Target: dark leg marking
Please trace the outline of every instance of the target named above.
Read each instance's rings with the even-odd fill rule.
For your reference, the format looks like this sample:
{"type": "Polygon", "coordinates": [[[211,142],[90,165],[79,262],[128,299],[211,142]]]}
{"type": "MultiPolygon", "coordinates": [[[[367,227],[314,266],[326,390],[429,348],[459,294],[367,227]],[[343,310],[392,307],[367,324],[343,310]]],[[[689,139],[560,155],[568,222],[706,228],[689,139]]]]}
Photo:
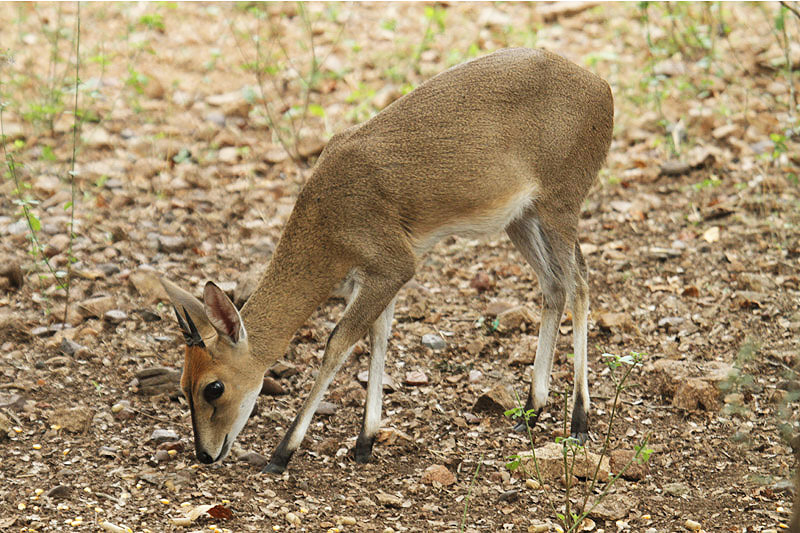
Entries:
{"type": "Polygon", "coordinates": [[[573,409],[570,432],[571,436],[579,440],[582,445],[588,440],[588,416],[584,409],[584,404],[582,395],[579,390],[575,396],[575,401],[573,409]]]}
{"type": "Polygon", "coordinates": [[[375,437],[367,437],[362,433],[358,436],[354,451],[354,458],[356,463],[364,464],[369,463],[372,457],[372,451],[375,437]]]}

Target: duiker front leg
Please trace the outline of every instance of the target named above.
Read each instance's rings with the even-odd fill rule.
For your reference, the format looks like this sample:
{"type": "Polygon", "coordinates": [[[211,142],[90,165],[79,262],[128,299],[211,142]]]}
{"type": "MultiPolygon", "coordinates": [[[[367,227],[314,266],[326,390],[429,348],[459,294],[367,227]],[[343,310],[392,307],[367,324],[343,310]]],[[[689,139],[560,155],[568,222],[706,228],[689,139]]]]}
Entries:
{"type": "Polygon", "coordinates": [[[372,456],[372,450],[375,437],[380,428],[382,405],[382,387],[384,368],[389,336],[394,312],[395,299],[394,298],[377,320],[373,323],[370,333],[370,362],[367,394],[362,429],[358,437],[354,451],[354,458],[357,463],[368,463],[372,456]]]}
{"type": "Polygon", "coordinates": [[[264,468],[263,472],[280,473],[284,471],[291,457],[303,440],[315,412],[333,378],[352,350],[353,345],[365,335],[370,325],[375,322],[393,300],[404,283],[413,276],[413,259],[409,268],[400,268],[396,270],[364,274],[364,280],[358,282],[354,290],[354,296],[328,340],[319,374],[307,398],[285,436],[273,453],[269,464],[264,468]]]}

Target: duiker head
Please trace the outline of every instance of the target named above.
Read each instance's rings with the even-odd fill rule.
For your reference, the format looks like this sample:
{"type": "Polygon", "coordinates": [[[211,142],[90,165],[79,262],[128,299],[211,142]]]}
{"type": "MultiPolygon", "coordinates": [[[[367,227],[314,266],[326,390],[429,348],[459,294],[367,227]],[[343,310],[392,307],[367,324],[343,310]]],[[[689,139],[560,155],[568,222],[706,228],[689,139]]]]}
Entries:
{"type": "Polygon", "coordinates": [[[160,279],[172,302],[186,343],[181,388],[190,408],[197,460],[209,464],[224,458],[247,421],[262,387],[263,373],[252,359],[243,322],[235,306],[219,287],[210,281],[205,286],[202,302],[169,281],[160,279]]]}

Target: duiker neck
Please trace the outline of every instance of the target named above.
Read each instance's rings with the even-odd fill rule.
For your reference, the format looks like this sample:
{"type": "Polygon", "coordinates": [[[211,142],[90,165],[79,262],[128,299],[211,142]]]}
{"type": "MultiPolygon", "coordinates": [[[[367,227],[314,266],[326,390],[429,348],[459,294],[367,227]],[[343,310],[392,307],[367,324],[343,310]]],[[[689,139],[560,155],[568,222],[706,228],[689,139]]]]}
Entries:
{"type": "Polygon", "coordinates": [[[267,268],[262,276],[256,289],[240,311],[248,336],[251,352],[255,359],[267,366],[283,356],[290,340],[299,327],[303,325],[316,308],[328,298],[335,284],[341,277],[331,263],[325,259],[326,253],[320,239],[299,227],[293,214],[267,268]]]}

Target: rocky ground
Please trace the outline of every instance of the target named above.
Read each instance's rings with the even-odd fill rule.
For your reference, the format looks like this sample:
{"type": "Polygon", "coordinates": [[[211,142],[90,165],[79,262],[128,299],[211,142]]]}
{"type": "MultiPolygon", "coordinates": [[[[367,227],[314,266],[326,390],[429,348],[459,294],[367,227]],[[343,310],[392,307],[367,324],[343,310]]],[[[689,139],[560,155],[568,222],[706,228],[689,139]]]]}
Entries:
{"type": "MultiPolygon", "coordinates": [[[[339,375],[287,473],[278,477],[259,473],[313,382],[328,334],[343,310],[335,299],[318,310],[295,337],[286,356],[271,369],[260,401],[231,456],[222,465],[200,466],[194,458],[188,410],[174,383],[182,362],[182,339],[154,275],[159,272],[197,293],[207,278],[217,281],[240,305],[268,261],[299,190],[330,135],[375,113],[421,81],[461,60],[507,46],[541,46],[558,52],[608,79],[616,97],[615,137],[606,167],[584,208],[580,241],[591,270],[590,381],[593,399],[591,454],[601,452],[615,403],[614,380],[602,354],[646,354],[617,401],[608,452],[590,502],[605,490],[645,437],[652,452],[648,462],[628,469],[582,527],[590,531],[776,531],[788,524],[794,463],[788,439],[797,423],[800,312],[798,167],[800,139],[789,132],[800,64],[797,17],[777,5],[403,4],[243,5],[81,4],[79,116],[82,120],[73,178],[71,163],[77,6],[73,4],[2,4],[0,85],[7,177],[0,182],[0,529],[12,531],[555,531],[567,492],[559,460],[564,415],[558,394],[571,389],[571,319],[567,311],[557,349],[550,408],[532,429],[544,479],[506,467],[511,458],[532,448],[501,413],[527,390],[542,301],[535,276],[503,235],[484,241],[449,239],[434,247],[398,300],[387,368],[383,426],[372,465],[355,465],[349,451],[360,427],[369,345],[363,341],[339,375]],[[71,264],[69,299],[56,281],[71,264]]],[[[577,465],[573,501],[582,502],[587,474],[577,465]]]]}

